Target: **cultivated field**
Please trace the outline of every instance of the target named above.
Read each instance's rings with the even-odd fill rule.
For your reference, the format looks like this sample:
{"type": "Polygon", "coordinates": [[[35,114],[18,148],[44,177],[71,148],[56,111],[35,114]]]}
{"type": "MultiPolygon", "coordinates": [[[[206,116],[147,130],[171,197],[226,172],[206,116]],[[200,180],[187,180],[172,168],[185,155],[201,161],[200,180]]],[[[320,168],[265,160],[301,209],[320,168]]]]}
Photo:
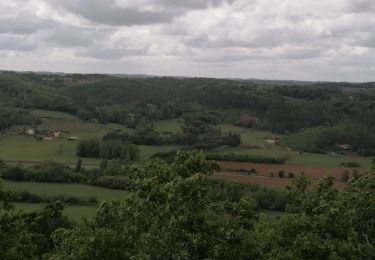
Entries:
{"type": "Polygon", "coordinates": [[[288,173],[292,173],[296,176],[304,174],[313,178],[314,179],[319,179],[328,173],[332,174],[338,181],[341,177],[344,172],[352,174],[355,172],[363,172],[367,169],[360,168],[334,167],[319,167],[302,165],[288,164],[269,164],[249,163],[237,162],[221,161],[217,163],[224,169],[236,171],[240,170],[244,170],[248,171],[255,170],[258,175],[269,176],[278,176],[278,172],[283,171],[283,172],[287,178],[288,173]]]}

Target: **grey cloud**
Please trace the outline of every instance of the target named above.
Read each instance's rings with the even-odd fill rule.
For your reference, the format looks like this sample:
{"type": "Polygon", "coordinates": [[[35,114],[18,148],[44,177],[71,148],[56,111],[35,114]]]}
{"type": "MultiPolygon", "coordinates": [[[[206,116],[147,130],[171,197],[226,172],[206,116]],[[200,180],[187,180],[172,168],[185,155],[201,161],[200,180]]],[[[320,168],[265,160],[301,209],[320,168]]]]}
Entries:
{"type": "Polygon", "coordinates": [[[375,12],[375,1],[373,0],[348,0],[348,10],[354,12],[375,12]]]}
{"type": "Polygon", "coordinates": [[[83,28],[79,27],[69,26],[60,25],[51,31],[49,37],[48,35],[47,40],[51,42],[59,45],[65,47],[77,46],[88,47],[94,44],[96,40],[102,41],[109,35],[108,31],[91,28],[83,28]]]}
{"type": "Polygon", "coordinates": [[[96,47],[85,51],[77,53],[77,56],[97,59],[110,60],[117,60],[122,58],[126,56],[140,56],[145,55],[145,52],[142,50],[120,49],[122,48],[104,48],[96,47]]]}
{"type": "Polygon", "coordinates": [[[170,20],[171,18],[167,13],[163,12],[158,12],[142,11],[134,9],[124,8],[116,5],[115,0],[69,0],[59,1],[55,0],[54,3],[64,8],[69,11],[81,16],[95,23],[99,23],[119,26],[120,25],[144,25],[149,24],[166,22],[170,20]]]}
{"type": "Polygon", "coordinates": [[[155,2],[161,6],[166,7],[180,8],[193,9],[203,9],[211,5],[213,6],[217,6],[223,3],[229,3],[229,4],[234,2],[237,0],[155,0],[155,2]]]}
{"type": "Polygon", "coordinates": [[[55,4],[60,6],[67,10],[83,17],[93,22],[118,26],[123,25],[129,26],[134,25],[143,25],[159,23],[164,23],[172,21],[174,17],[181,15],[188,10],[199,9],[203,9],[211,5],[213,6],[217,6],[223,3],[232,3],[237,0],[157,0],[151,1],[153,5],[159,7],[157,11],[142,11],[140,7],[126,8],[116,5],[116,0],[65,0],[63,1],[53,0],[55,4]]]}
{"type": "Polygon", "coordinates": [[[211,54],[205,55],[196,55],[192,60],[203,63],[206,62],[219,62],[223,63],[227,62],[250,61],[259,61],[266,60],[270,61],[283,60],[299,60],[310,59],[319,57],[323,54],[323,50],[320,48],[300,48],[290,49],[286,48],[281,50],[275,49],[270,50],[265,48],[261,49],[252,49],[249,51],[241,51],[241,49],[235,51],[228,49],[224,48],[219,51],[216,56],[211,54]]]}
{"type": "Polygon", "coordinates": [[[54,22],[50,20],[44,20],[33,17],[27,14],[21,14],[16,17],[12,18],[0,18],[0,33],[4,33],[25,34],[31,34],[36,32],[39,30],[48,28],[49,26],[53,26],[54,22]]]}
{"type": "Polygon", "coordinates": [[[285,44],[298,44],[306,42],[306,41],[311,42],[319,41],[323,40],[323,36],[314,35],[305,31],[300,30],[282,29],[265,29],[257,33],[244,38],[241,34],[241,39],[237,38],[239,37],[229,36],[224,34],[224,37],[218,37],[214,40],[210,39],[209,35],[204,35],[197,38],[189,39],[186,41],[188,45],[209,48],[237,47],[248,48],[257,48],[272,47],[279,46],[285,44]]]}
{"type": "Polygon", "coordinates": [[[13,35],[9,35],[1,34],[0,37],[0,50],[17,51],[31,51],[37,49],[37,45],[29,41],[27,38],[13,35]]]}

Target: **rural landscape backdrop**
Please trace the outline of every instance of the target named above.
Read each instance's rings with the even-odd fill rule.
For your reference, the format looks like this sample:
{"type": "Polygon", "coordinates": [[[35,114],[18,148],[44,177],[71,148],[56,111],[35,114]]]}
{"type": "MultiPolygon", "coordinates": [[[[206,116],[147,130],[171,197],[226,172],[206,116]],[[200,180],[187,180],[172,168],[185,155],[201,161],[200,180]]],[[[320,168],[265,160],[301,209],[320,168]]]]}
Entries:
{"type": "Polygon", "coordinates": [[[55,260],[170,260],[314,259],[318,260],[375,259],[375,0],[251,0],[0,0],[0,260],[46,259],[55,260]]]}

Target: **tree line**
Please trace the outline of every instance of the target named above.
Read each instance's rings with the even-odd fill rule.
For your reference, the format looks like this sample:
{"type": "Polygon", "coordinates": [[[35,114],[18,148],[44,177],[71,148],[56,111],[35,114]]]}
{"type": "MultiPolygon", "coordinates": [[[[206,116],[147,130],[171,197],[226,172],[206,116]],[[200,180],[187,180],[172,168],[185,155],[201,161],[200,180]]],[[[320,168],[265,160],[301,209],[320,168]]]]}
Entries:
{"type": "Polygon", "coordinates": [[[110,160],[115,159],[119,159],[129,161],[136,161],[139,157],[139,151],[138,147],[131,143],[127,142],[121,143],[113,141],[101,141],[97,139],[86,139],[88,140],[83,140],[78,143],[77,148],[77,155],[80,157],[86,157],[107,159],[110,160]]]}

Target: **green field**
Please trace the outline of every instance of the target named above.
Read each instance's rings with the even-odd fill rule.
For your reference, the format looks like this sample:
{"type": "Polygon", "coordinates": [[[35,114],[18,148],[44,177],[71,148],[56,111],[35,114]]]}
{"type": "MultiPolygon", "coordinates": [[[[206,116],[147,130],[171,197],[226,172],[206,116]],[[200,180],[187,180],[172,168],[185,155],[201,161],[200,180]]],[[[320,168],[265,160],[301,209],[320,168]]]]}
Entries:
{"type": "MultiPolygon", "coordinates": [[[[0,136],[0,158],[5,161],[22,162],[25,164],[29,162],[38,162],[47,160],[51,160],[68,165],[74,166],[79,158],[76,155],[76,149],[77,141],[67,141],[68,136],[75,136],[81,139],[94,138],[100,138],[109,131],[119,129],[126,132],[131,133],[136,130],[117,124],[111,123],[104,125],[92,122],[83,121],[70,114],[61,112],[38,110],[32,110],[33,114],[41,117],[42,122],[38,127],[38,129],[58,130],[63,131],[62,139],[54,141],[38,141],[34,138],[29,136],[0,136]]],[[[223,131],[230,131],[241,134],[242,144],[239,148],[227,148],[219,152],[224,153],[231,152],[265,156],[284,157],[288,157],[287,163],[315,166],[338,167],[343,162],[352,161],[359,162],[362,166],[366,168],[370,166],[370,158],[354,156],[350,157],[340,157],[332,155],[313,154],[307,153],[300,154],[296,151],[289,151],[275,144],[266,143],[266,139],[270,139],[281,138],[281,136],[264,131],[239,127],[227,124],[221,124],[216,126],[223,131]],[[248,148],[256,146],[261,148],[248,148]]],[[[181,148],[181,146],[170,145],[162,146],[154,146],[140,145],[140,163],[143,164],[152,154],[162,151],[168,151],[181,148]]],[[[161,120],[153,124],[154,130],[161,133],[168,132],[179,132],[182,124],[179,120],[161,120]]],[[[96,167],[100,164],[100,159],[92,158],[83,158],[83,164],[87,167],[96,167]]]]}
{"type": "MultiPolygon", "coordinates": [[[[90,218],[94,216],[97,210],[97,207],[85,206],[66,206],[63,211],[63,215],[71,219],[76,221],[80,221],[83,218],[90,218]]],[[[12,203],[12,204],[16,210],[21,210],[25,212],[32,212],[36,210],[40,209],[46,204],[41,204],[21,203],[12,203]]]]}
{"type": "MultiPolygon", "coordinates": [[[[9,162],[19,162],[25,164],[32,162],[38,162],[47,160],[51,160],[68,165],[75,165],[78,159],[76,152],[77,141],[68,141],[68,137],[74,136],[80,139],[97,138],[101,139],[105,133],[109,131],[119,129],[130,133],[135,131],[119,124],[111,123],[104,125],[80,120],[74,116],[67,113],[51,111],[33,110],[32,113],[41,117],[42,123],[36,128],[47,130],[58,130],[63,132],[61,139],[52,141],[39,141],[31,136],[9,136],[5,134],[0,137],[0,159],[9,162]]],[[[154,153],[158,151],[167,151],[178,148],[178,146],[165,146],[161,147],[145,146],[140,146],[140,161],[144,162],[154,153]]],[[[83,165],[94,167],[100,164],[100,159],[94,158],[83,158],[83,165]]],[[[174,125],[176,131],[178,123],[172,120],[170,123],[162,122],[158,127],[164,130],[174,125]]],[[[13,128],[22,128],[25,126],[16,126],[13,128]]]]}
{"type": "Polygon", "coordinates": [[[181,131],[181,129],[182,123],[177,120],[163,120],[155,122],[154,121],[153,128],[154,130],[162,134],[162,133],[169,132],[175,133],[181,131]]]}
{"type": "MultiPolygon", "coordinates": [[[[45,183],[4,181],[2,183],[5,190],[18,191],[27,191],[33,194],[40,195],[46,195],[50,197],[60,195],[73,196],[83,198],[96,197],[100,202],[109,201],[113,199],[119,199],[126,196],[127,192],[119,190],[115,190],[80,184],[63,184],[45,183]]],[[[78,221],[83,217],[92,217],[95,213],[98,207],[88,206],[67,206],[64,210],[64,215],[78,221]]],[[[14,203],[16,209],[24,210],[26,213],[43,207],[43,204],[19,203],[14,203]]]]}
{"type": "MultiPolygon", "coordinates": [[[[32,162],[37,162],[49,160],[53,160],[57,162],[70,165],[74,165],[78,159],[76,155],[76,148],[77,142],[73,142],[65,140],[49,141],[37,141],[35,138],[27,136],[6,136],[1,138],[0,139],[0,158],[5,161],[18,161],[23,163],[32,162]]],[[[100,161],[99,159],[84,158],[83,164],[93,164],[98,165],[100,161]]]]}
{"type": "Polygon", "coordinates": [[[342,162],[356,162],[360,163],[362,167],[367,168],[371,167],[371,158],[356,156],[346,156],[342,157],[334,155],[326,154],[301,153],[297,151],[288,150],[275,144],[270,144],[265,141],[266,138],[274,139],[277,138],[281,138],[282,136],[270,133],[270,132],[244,128],[230,125],[223,124],[218,126],[224,131],[230,131],[241,134],[242,144],[240,147],[232,148],[227,148],[219,152],[222,153],[233,153],[257,155],[262,156],[279,157],[283,157],[287,158],[287,163],[312,166],[333,167],[339,167],[342,162]],[[249,145],[254,146],[258,146],[261,148],[248,148],[249,145]]]}
{"type": "Polygon", "coordinates": [[[267,143],[264,138],[276,139],[274,138],[278,138],[281,136],[265,131],[257,130],[253,129],[249,129],[241,127],[225,124],[221,124],[216,127],[220,128],[223,131],[230,131],[232,132],[241,134],[241,140],[243,145],[247,145],[265,147],[275,147],[275,145],[267,143]]]}
{"type": "Polygon", "coordinates": [[[24,182],[2,181],[5,190],[20,191],[28,191],[33,194],[40,195],[56,196],[57,195],[69,195],[84,198],[92,197],[96,197],[100,202],[107,201],[115,198],[119,198],[127,194],[125,191],[109,189],[87,185],[81,184],[66,184],[46,183],[28,182],[24,182]]]}

